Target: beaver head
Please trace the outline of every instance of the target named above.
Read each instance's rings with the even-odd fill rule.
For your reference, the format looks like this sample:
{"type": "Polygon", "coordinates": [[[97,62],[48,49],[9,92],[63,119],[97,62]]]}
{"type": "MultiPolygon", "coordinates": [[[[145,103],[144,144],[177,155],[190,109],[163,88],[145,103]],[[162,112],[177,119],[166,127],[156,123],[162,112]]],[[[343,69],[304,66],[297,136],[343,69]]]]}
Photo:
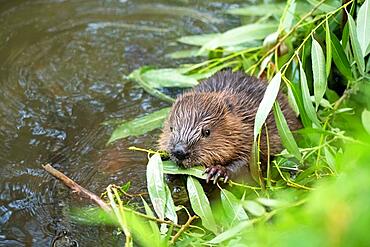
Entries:
{"type": "Polygon", "coordinates": [[[167,120],[164,125],[163,132],[160,137],[159,144],[160,148],[169,152],[171,159],[180,165],[186,167],[190,167],[196,165],[210,166],[215,165],[224,165],[242,155],[243,149],[245,149],[242,144],[246,137],[243,128],[245,128],[241,118],[234,113],[233,104],[233,98],[228,94],[217,92],[210,92],[202,93],[188,92],[178,98],[174,104],[167,120]]]}

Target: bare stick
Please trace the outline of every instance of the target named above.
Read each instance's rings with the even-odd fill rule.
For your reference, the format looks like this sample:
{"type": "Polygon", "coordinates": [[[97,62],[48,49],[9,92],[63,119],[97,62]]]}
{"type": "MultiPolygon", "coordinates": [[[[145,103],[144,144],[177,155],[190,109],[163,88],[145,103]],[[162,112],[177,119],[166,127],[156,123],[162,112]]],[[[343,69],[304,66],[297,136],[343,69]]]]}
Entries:
{"type": "Polygon", "coordinates": [[[79,196],[84,197],[89,199],[95,203],[102,208],[105,212],[110,213],[111,213],[111,207],[110,207],[99,197],[93,193],[84,188],[62,173],[56,169],[54,168],[49,164],[42,165],[42,167],[50,174],[62,182],[65,186],[69,187],[72,191],[78,194],[79,196]]]}

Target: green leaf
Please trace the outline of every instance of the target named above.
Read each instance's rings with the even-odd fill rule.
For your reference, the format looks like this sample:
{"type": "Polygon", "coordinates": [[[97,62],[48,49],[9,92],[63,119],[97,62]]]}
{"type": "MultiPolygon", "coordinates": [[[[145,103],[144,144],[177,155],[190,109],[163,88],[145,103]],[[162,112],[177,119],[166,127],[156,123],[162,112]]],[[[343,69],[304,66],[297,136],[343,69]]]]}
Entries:
{"type": "Polygon", "coordinates": [[[171,192],[167,184],[165,184],[166,198],[165,214],[164,214],[166,218],[170,219],[170,220],[176,224],[178,223],[178,218],[176,212],[176,210],[174,202],[172,198],[171,192]]]}
{"type": "Polygon", "coordinates": [[[268,85],[263,98],[260,104],[259,105],[256,115],[254,125],[254,141],[256,141],[259,133],[263,125],[269,114],[277,96],[280,87],[281,77],[281,72],[279,71],[272,79],[268,85]]]}
{"type": "Polygon", "coordinates": [[[370,111],[366,110],[363,110],[362,115],[361,113],[361,118],[364,129],[366,130],[369,135],[370,133],[370,111]]]}
{"type": "Polygon", "coordinates": [[[261,216],[266,213],[266,211],[264,207],[260,204],[254,201],[248,200],[247,200],[243,202],[243,207],[249,212],[255,216],[261,216]]]}
{"type": "Polygon", "coordinates": [[[352,76],[351,67],[349,63],[346,55],[339,41],[335,35],[331,32],[332,49],[333,59],[334,62],[339,71],[349,80],[353,79],[352,78],[352,76]]]}
{"type": "Polygon", "coordinates": [[[348,42],[349,44],[349,26],[347,21],[343,29],[342,35],[342,39],[341,44],[343,48],[344,51],[347,47],[348,42]]]}
{"type": "Polygon", "coordinates": [[[266,3],[262,4],[256,5],[251,5],[247,7],[238,8],[230,9],[226,11],[227,13],[235,15],[252,16],[276,15],[281,15],[281,14],[284,10],[285,4],[279,3],[266,3]]]}
{"type": "Polygon", "coordinates": [[[335,167],[336,162],[335,161],[335,157],[333,153],[332,153],[328,147],[324,147],[324,153],[326,161],[330,168],[334,171],[336,171],[336,165],[335,167]]]}
{"type": "Polygon", "coordinates": [[[311,53],[312,61],[312,65],[314,84],[314,94],[316,106],[316,109],[318,109],[319,104],[325,93],[327,86],[327,82],[326,77],[327,79],[325,68],[325,59],[324,54],[320,45],[313,37],[312,40],[312,44],[311,53]]]}
{"type": "Polygon", "coordinates": [[[148,83],[151,87],[156,89],[166,87],[180,87],[178,88],[187,87],[192,87],[198,84],[197,80],[188,76],[183,75],[180,69],[169,68],[159,69],[152,69],[144,67],[132,72],[128,77],[135,80],[143,80],[148,83]]]}
{"type": "Polygon", "coordinates": [[[194,79],[188,76],[186,76],[180,73],[179,69],[167,68],[165,69],[159,69],[147,70],[143,73],[141,75],[143,80],[147,81],[151,86],[155,88],[170,87],[177,87],[181,88],[185,87],[193,87],[198,84],[197,80],[194,79]]]}
{"type": "Polygon", "coordinates": [[[189,198],[193,211],[201,218],[203,226],[209,230],[216,234],[217,232],[217,228],[215,220],[213,216],[209,201],[207,197],[204,192],[202,187],[198,180],[190,176],[187,179],[187,191],[188,189],[189,198]]]}
{"type": "Polygon", "coordinates": [[[306,112],[308,116],[313,123],[319,127],[320,125],[320,123],[318,119],[310,97],[309,88],[308,88],[306,76],[301,63],[300,64],[300,78],[302,94],[303,104],[306,112]]]}
{"type": "Polygon", "coordinates": [[[359,9],[357,19],[357,34],[363,57],[364,57],[368,54],[367,50],[370,46],[370,0],[366,0],[359,9]]]}
{"type": "Polygon", "coordinates": [[[222,35],[218,33],[213,33],[211,34],[196,35],[188,36],[184,36],[180,38],[177,40],[178,42],[190,45],[199,46],[203,46],[203,45],[220,36],[222,35]]]}
{"type": "Polygon", "coordinates": [[[206,179],[207,175],[203,174],[205,169],[201,166],[197,166],[189,168],[183,168],[178,166],[175,162],[171,161],[164,161],[163,164],[163,170],[165,174],[184,175],[188,175],[203,179],[206,179]]]}
{"type": "Polygon", "coordinates": [[[284,203],[280,201],[275,199],[259,197],[259,198],[256,199],[259,203],[267,207],[274,208],[278,208],[284,206],[284,203]]]}
{"type": "Polygon", "coordinates": [[[362,54],[361,47],[358,40],[357,36],[356,27],[355,23],[351,15],[348,14],[348,20],[350,36],[351,43],[353,50],[355,60],[358,66],[358,68],[361,74],[363,74],[365,70],[365,65],[364,58],[362,54]]]}
{"type": "Polygon", "coordinates": [[[171,97],[159,91],[154,87],[147,81],[142,78],[142,73],[149,69],[146,67],[144,67],[133,71],[128,77],[128,78],[137,82],[140,86],[142,88],[149,94],[162,100],[171,103],[173,103],[175,100],[171,97]]]}
{"type": "Polygon", "coordinates": [[[196,49],[182,50],[173,52],[166,55],[166,57],[168,57],[174,59],[188,58],[193,57],[203,56],[207,56],[208,54],[207,52],[201,53],[199,53],[199,49],[197,47],[196,49]]]}
{"type": "Polygon", "coordinates": [[[214,49],[218,47],[233,46],[257,40],[261,40],[271,33],[276,31],[277,25],[276,23],[253,23],[255,24],[250,24],[242,26],[229,30],[221,35],[216,37],[208,42],[202,46],[201,50],[210,50],[214,49]]]}
{"type": "Polygon", "coordinates": [[[235,237],[241,234],[243,231],[244,230],[252,226],[253,225],[251,221],[247,220],[245,221],[243,221],[229,229],[219,234],[214,238],[208,242],[208,244],[215,245],[220,244],[220,243],[235,237]]]}
{"type": "Polygon", "coordinates": [[[146,175],[147,177],[147,185],[149,196],[153,206],[155,212],[160,219],[164,219],[165,213],[166,201],[167,197],[164,180],[163,171],[162,161],[159,154],[157,153],[150,157],[147,167],[146,175]]]}
{"type": "Polygon", "coordinates": [[[135,245],[139,246],[148,247],[160,247],[165,246],[165,244],[160,237],[156,231],[153,231],[148,222],[143,219],[132,212],[128,211],[125,211],[125,214],[128,226],[133,235],[133,239],[135,240],[135,245]]]}
{"type": "Polygon", "coordinates": [[[171,108],[168,107],[154,112],[147,115],[143,117],[137,118],[119,125],[113,132],[108,142],[108,144],[113,142],[119,139],[124,138],[130,136],[139,136],[144,134],[157,128],[162,127],[163,123],[167,116],[171,108]]]}
{"type": "Polygon", "coordinates": [[[297,116],[301,113],[300,112],[299,108],[298,103],[293,93],[291,86],[288,86],[287,97],[288,95],[288,101],[293,110],[297,116]]]}
{"type": "Polygon", "coordinates": [[[328,77],[330,73],[332,58],[332,52],[331,43],[330,30],[328,20],[326,20],[326,31],[325,29],[326,37],[326,77],[328,77]]]}
{"type": "Polygon", "coordinates": [[[221,189],[221,201],[224,211],[226,215],[229,220],[230,225],[238,224],[241,221],[248,220],[249,218],[246,212],[244,211],[243,206],[237,198],[230,192],[224,189],[221,189]]]}
{"type": "Polygon", "coordinates": [[[283,30],[286,32],[288,32],[291,28],[292,27],[295,14],[296,4],[295,0],[288,0],[288,1],[284,10],[282,17],[280,18],[280,22],[279,31],[282,30],[283,30]]]}
{"type": "Polygon", "coordinates": [[[278,128],[279,135],[283,144],[289,152],[290,153],[295,156],[300,161],[302,157],[294,138],[289,128],[286,120],[284,116],[278,103],[279,102],[275,102],[274,107],[274,116],[277,128],[278,128]]]}
{"type": "MultiPolygon", "coordinates": [[[[153,221],[149,221],[149,224],[151,228],[154,235],[155,236],[160,236],[160,232],[158,226],[158,224],[157,223],[153,221]]],[[[151,217],[155,217],[153,212],[147,203],[144,199],[145,198],[141,198],[145,209],[146,215],[150,216],[151,217]]]]}
{"type": "Polygon", "coordinates": [[[318,9],[322,11],[328,13],[326,12],[331,12],[336,10],[336,9],[340,7],[340,1],[336,0],[327,0],[322,2],[325,2],[320,4],[322,1],[316,0],[308,0],[308,2],[314,6],[318,6],[318,9]]]}

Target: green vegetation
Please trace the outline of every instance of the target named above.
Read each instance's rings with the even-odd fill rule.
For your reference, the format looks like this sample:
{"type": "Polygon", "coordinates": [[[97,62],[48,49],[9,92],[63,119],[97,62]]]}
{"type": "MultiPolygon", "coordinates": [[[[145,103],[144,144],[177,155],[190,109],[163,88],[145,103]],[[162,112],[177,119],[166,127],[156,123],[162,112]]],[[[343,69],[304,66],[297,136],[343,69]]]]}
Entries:
{"type": "MultiPolygon", "coordinates": [[[[199,80],[227,67],[267,79],[270,83],[256,115],[254,130],[254,147],[258,150],[259,133],[266,130],[264,123],[269,112],[273,111],[282,141],[286,149],[268,164],[267,176],[263,177],[260,172],[258,152],[254,153],[251,169],[256,185],[242,185],[229,180],[229,187],[220,189],[219,200],[208,200],[198,179],[204,179],[201,169],[195,168],[183,171],[170,162],[162,162],[159,153],[148,151],[149,161],[147,171],[148,190],[153,211],[144,200],[145,214],[126,203],[127,199],[121,189],[110,186],[106,191],[118,226],[125,234],[127,247],[134,242],[141,246],[165,246],[173,244],[177,246],[223,245],[232,246],[367,246],[370,240],[367,230],[370,226],[370,111],[370,0],[356,2],[352,0],[340,6],[341,1],[322,1],[310,0],[306,2],[291,0],[284,5],[279,4],[255,6],[229,10],[228,13],[238,15],[252,23],[222,33],[182,37],[177,41],[190,45],[191,49],[170,54],[174,59],[188,57],[204,57],[204,61],[197,64],[186,64],[179,68],[155,69],[147,67],[136,70],[129,77],[150,94],[165,101],[172,102],[172,98],[160,91],[164,87],[190,87],[196,85],[199,80]],[[300,117],[304,126],[296,140],[291,132],[275,99],[279,89],[285,91],[293,108],[300,117]],[[187,191],[193,212],[173,201],[170,191],[163,178],[167,174],[185,174],[187,191]],[[176,213],[182,209],[188,214],[188,221],[181,225],[176,213]]],[[[119,126],[109,142],[131,135],[137,136],[160,126],[169,110],[164,109],[135,120],[126,122],[119,126]]]]}

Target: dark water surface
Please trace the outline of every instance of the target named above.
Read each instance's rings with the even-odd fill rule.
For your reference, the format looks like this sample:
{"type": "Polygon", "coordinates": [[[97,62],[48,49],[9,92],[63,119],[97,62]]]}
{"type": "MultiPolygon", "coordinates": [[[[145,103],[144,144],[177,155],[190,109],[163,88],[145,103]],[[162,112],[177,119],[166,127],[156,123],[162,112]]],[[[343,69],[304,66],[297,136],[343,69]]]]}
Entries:
{"type": "Polygon", "coordinates": [[[221,14],[224,10],[242,1],[192,1],[188,0],[166,1],[123,0],[119,1],[89,1],[35,0],[29,1],[9,0],[0,2],[0,200],[0,246],[50,246],[53,239],[64,231],[81,246],[122,246],[122,237],[116,237],[112,228],[100,226],[86,226],[71,218],[69,213],[72,208],[87,204],[74,195],[59,182],[52,178],[43,171],[41,164],[49,162],[83,186],[98,194],[110,183],[122,184],[130,180],[133,186],[132,192],[145,191],[145,155],[126,151],[128,146],[151,147],[156,141],[158,130],[138,138],[130,138],[110,147],[104,146],[111,132],[109,128],[101,126],[102,122],[112,119],[130,119],[159,109],[168,105],[145,93],[132,82],[123,80],[121,76],[143,65],[155,65],[159,67],[173,67],[182,61],[169,60],[165,55],[181,47],[174,42],[179,36],[223,31],[238,24],[238,19],[221,14]]]}

